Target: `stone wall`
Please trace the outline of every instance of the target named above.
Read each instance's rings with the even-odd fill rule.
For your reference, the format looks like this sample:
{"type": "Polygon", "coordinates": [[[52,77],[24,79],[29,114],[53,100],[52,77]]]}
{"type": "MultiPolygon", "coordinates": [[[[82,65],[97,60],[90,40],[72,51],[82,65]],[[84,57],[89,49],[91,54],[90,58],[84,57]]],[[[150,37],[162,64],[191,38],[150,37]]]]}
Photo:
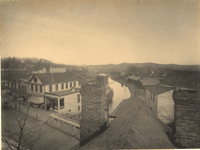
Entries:
{"type": "Polygon", "coordinates": [[[80,144],[81,146],[88,142],[90,140],[95,137],[95,134],[100,134],[101,130],[105,129],[106,123],[105,111],[104,109],[106,98],[106,87],[101,85],[83,85],[80,92],[81,93],[82,101],[82,111],[80,125],[80,144]]]}
{"type": "Polygon", "coordinates": [[[189,148],[196,147],[200,148],[200,97],[199,93],[194,93],[196,92],[191,93],[187,91],[175,91],[173,94],[173,98],[175,102],[174,110],[175,112],[174,118],[175,120],[175,134],[176,142],[180,142],[182,146],[189,148]]]}

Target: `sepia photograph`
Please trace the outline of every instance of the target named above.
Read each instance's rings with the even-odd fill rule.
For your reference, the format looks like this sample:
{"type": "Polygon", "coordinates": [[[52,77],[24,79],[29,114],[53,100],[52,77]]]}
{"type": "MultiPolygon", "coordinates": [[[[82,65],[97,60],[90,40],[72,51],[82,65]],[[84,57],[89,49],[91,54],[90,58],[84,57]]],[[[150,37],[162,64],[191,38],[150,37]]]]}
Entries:
{"type": "Polygon", "coordinates": [[[0,0],[0,39],[1,61],[1,150],[76,150],[135,149],[200,149],[200,0],[0,0]]]}

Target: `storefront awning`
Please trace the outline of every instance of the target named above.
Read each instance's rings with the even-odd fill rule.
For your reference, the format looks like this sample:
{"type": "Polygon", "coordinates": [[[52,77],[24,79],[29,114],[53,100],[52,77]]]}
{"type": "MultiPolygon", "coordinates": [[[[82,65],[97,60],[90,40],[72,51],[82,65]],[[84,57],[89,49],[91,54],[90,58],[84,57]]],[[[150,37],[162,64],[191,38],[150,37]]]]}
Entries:
{"type": "Polygon", "coordinates": [[[44,103],[44,97],[40,97],[32,96],[28,99],[28,102],[33,102],[31,103],[39,104],[44,103]]]}

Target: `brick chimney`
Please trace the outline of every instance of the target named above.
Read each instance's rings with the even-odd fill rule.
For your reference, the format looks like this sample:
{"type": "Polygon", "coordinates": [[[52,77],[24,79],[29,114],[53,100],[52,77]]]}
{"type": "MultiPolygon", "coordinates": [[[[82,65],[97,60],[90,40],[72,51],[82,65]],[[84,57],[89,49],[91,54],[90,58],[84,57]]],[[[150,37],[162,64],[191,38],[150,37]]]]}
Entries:
{"type": "Polygon", "coordinates": [[[97,76],[96,77],[96,84],[104,86],[108,86],[108,76],[106,75],[99,75],[97,76]]]}
{"type": "Polygon", "coordinates": [[[190,148],[200,147],[200,93],[199,91],[195,91],[183,90],[185,91],[177,90],[179,91],[174,91],[173,96],[175,103],[174,107],[175,111],[174,118],[175,116],[175,134],[176,142],[180,143],[181,145],[185,147],[190,148]]]}
{"type": "Polygon", "coordinates": [[[106,113],[105,106],[107,101],[106,96],[106,87],[104,83],[106,83],[105,78],[101,78],[96,77],[102,82],[97,82],[100,84],[95,84],[91,85],[91,84],[81,86],[81,91],[80,91],[82,99],[82,111],[80,125],[80,146],[84,145],[85,144],[95,137],[102,133],[106,128],[107,123],[106,118],[106,113]]]}

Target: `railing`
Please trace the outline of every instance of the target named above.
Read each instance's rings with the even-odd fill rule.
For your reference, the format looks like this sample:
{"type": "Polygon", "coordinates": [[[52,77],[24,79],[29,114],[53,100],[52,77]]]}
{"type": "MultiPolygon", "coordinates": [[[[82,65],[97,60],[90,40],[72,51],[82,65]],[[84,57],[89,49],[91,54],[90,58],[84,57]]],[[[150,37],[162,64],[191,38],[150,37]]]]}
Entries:
{"type": "Polygon", "coordinates": [[[52,113],[50,116],[59,120],[67,123],[71,125],[73,125],[79,128],[80,128],[80,122],[67,118],[64,118],[64,115],[62,118],[62,115],[57,115],[59,114],[52,113]]]}

